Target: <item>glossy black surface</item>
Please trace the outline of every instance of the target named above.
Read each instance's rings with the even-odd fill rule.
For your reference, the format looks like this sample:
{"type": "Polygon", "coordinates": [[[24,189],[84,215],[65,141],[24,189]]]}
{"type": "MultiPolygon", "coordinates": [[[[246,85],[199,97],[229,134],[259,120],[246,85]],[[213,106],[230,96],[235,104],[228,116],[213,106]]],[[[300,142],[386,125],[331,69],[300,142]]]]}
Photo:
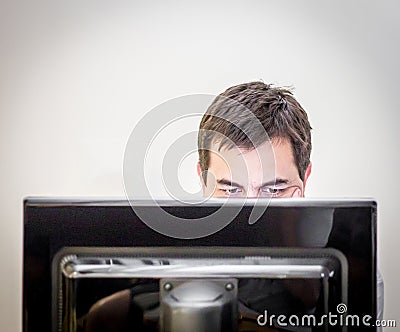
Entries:
{"type": "MultiPolygon", "coordinates": [[[[347,258],[349,265],[349,282],[348,307],[351,314],[376,316],[376,205],[373,201],[363,200],[358,201],[300,200],[274,200],[261,219],[251,226],[247,222],[251,207],[251,202],[244,206],[235,220],[219,232],[204,238],[189,240],[174,239],[155,232],[140,221],[126,201],[93,200],[89,201],[73,200],[27,199],[24,203],[24,252],[23,307],[24,331],[51,331],[51,263],[54,256],[61,248],[79,246],[107,247],[208,246],[269,247],[334,248],[340,250],[347,258]]],[[[173,205],[169,202],[163,202],[164,208],[171,213],[189,218],[197,218],[211,213],[220,207],[220,203],[198,206],[173,205]]],[[[369,330],[365,327],[357,328],[349,327],[347,331],[360,330],[369,330]]],[[[150,204],[147,209],[154,209],[150,204]]]]}

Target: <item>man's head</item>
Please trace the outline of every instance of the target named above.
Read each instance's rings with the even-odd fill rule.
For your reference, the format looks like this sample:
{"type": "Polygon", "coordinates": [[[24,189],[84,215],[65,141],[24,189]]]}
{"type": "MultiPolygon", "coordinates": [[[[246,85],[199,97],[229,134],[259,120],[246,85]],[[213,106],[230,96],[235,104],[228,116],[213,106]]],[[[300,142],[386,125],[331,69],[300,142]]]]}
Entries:
{"type": "Polygon", "coordinates": [[[261,82],[252,82],[234,86],[217,96],[204,115],[200,125],[198,140],[199,161],[198,166],[198,173],[202,181],[204,194],[219,197],[233,196],[240,197],[284,197],[303,196],[306,182],[311,170],[310,156],[311,150],[311,127],[306,113],[289,90],[268,85],[261,82]],[[271,168],[275,168],[275,172],[271,172],[271,168]]]}

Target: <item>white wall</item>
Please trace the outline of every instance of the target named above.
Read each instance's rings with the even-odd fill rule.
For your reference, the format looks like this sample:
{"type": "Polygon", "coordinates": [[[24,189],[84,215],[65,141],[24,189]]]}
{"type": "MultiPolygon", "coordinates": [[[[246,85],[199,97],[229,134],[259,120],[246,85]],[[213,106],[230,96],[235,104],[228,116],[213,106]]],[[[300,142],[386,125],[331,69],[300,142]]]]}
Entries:
{"type": "Polygon", "coordinates": [[[233,84],[259,79],[280,85],[294,85],[297,97],[308,112],[313,128],[314,149],[312,156],[314,167],[308,190],[308,196],[372,196],[379,201],[379,265],[385,280],[385,318],[400,320],[400,312],[398,308],[400,263],[398,251],[399,222],[396,213],[398,192],[400,99],[398,95],[399,75],[400,6],[397,1],[318,1],[198,1],[189,6],[185,1],[103,1],[99,0],[37,1],[0,1],[0,228],[1,245],[0,262],[0,331],[17,331],[21,330],[22,240],[22,198],[29,195],[74,196],[123,196],[122,163],[125,145],[132,129],[146,111],[171,98],[192,93],[217,94],[233,84]]]}

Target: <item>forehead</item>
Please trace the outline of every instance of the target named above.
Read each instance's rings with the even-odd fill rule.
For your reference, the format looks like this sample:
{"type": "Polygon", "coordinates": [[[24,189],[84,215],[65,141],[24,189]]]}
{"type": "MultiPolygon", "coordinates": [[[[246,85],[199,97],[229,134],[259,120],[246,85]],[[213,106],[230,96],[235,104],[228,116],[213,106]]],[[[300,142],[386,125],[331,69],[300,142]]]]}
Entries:
{"type": "Polygon", "coordinates": [[[286,179],[290,181],[298,178],[298,171],[294,159],[291,145],[289,141],[285,139],[274,139],[264,143],[255,149],[234,148],[228,149],[221,149],[219,152],[216,147],[210,151],[210,161],[208,170],[212,172],[216,180],[221,179],[226,179],[245,184],[250,182],[259,183],[273,180],[276,178],[286,179]]]}

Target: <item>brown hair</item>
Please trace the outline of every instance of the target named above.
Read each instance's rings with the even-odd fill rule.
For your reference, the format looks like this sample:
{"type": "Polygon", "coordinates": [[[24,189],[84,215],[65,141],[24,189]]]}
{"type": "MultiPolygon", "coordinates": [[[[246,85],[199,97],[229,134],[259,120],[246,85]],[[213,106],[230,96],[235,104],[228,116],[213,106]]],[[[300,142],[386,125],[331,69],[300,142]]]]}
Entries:
{"type": "Polygon", "coordinates": [[[209,166],[211,144],[218,143],[219,149],[223,147],[231,148],[235,146],[242,148],[252,149],[260,145],[269,139],[288,139],[291,143],[293,154],[300,178],[304,180],[305,172],[310,162],[311,144],[311,128],[306,112],[296,100],[290,90],[266,84],[262,82],[251,82],[234,86],[217,96],[207,110],[202,119],[198,136],[198,147],[200,168],[205,176],[209,166]],[[255,116],[249,118],[249,111],[255,116]]]}

